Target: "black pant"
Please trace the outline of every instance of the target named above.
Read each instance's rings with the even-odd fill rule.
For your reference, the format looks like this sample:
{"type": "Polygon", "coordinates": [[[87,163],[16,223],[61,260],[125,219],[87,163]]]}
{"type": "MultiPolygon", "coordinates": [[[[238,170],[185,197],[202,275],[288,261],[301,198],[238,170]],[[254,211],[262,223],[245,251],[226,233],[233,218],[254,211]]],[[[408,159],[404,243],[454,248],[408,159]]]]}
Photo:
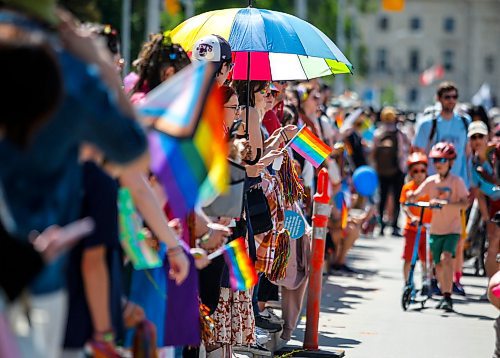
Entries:
{"type": "Polygon", "coordinates": [[[393,218],[392,227],[396,228],[400,210],[400,205],[399,200],[402,188],[404,184],[404,179],[405,175],[399,171],[398,173],[392,176],[379,176],[380,194],[379,209],[379,213],[382,224],[383,215],[389,192],[392,192],[393,196],[394,208],[394,214],[393,218]]]}

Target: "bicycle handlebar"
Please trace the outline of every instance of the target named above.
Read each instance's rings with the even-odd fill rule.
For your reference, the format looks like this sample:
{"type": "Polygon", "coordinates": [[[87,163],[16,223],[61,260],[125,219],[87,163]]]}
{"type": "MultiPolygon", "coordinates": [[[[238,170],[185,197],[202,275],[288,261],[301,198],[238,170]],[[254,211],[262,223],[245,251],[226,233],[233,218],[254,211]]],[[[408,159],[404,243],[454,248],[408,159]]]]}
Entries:
{"type": "Polygon", "coordinates": [[[423,208],[438,209],[442,208],[442,205],[438,204],[435,204],[431,205],[430,202],[426,202],[421,201],[417,202],[407,202],[403,203],[404,206],[415,207],[423,208]]]}

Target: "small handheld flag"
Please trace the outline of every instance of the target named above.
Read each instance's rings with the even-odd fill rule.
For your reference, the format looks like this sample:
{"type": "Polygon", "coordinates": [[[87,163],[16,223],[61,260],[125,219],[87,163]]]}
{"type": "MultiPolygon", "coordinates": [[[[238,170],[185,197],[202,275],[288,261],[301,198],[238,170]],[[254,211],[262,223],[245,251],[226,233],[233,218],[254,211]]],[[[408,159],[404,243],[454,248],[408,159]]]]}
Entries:
{"type": "Polygon", "coordinates": [[[332,151],[332,149],[313,134],[311,130],[304,126],[294,138],[290,141],[288,145],[303,157],[310,162],[315,168],[319,167],[332,151]]]}
{"type": "Polygon", "coordinates": [[[156,268],[162,266],[162,261],[156,251],[147,244],[146,239],[141,220],[136,211],[129,189],[120,187],[118,195],[119,221],[120,241],[124,251],[131,261],[136,270],[156,268]]]}
{"type": "Polygon", "coordinates": [[[225,261],[229,268],[230,274],[230,285],[233,290],[245,291],[251,288],[257,284],[258,278],[253,264],[246,251],[244,239],[241,237],[235,240],[234,240],[227,244],[221,249],[208,256],[209,259],[213,259],[218,256],[224,254],[225,261]]]}

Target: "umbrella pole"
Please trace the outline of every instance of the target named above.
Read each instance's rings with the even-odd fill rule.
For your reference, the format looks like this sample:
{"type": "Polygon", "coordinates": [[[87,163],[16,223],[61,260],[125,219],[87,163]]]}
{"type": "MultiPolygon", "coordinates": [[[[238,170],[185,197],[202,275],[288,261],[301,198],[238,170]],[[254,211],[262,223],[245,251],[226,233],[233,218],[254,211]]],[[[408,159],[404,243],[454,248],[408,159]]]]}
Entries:
{"type": "Polygon", "coordinates": [[[247,55],[247,81],[246,102],[246,106],[247,106],[246,110],[245,123],[246,138],[248,141],[249,137],[249,117],[250,97],[250,52],[248,52],[247,55]]]}

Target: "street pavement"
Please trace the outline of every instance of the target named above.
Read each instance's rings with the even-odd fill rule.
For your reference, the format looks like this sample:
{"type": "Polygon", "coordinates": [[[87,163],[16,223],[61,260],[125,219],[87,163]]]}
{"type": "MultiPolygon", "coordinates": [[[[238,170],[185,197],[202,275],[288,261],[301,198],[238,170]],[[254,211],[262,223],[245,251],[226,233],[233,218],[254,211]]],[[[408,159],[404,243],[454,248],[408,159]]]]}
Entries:
{"type": "MultiPolygon", "coordinates": [[[[348,264],[360,273],[356,275],[344,276],[335,274],[324,279],[320,320],[319,346],[345,350],[345,357],[352,358],[380,357],[387,358],[403,358],[424,357],[428,358],[467,357],[491,357],[495,345],[494,321],[498,314],[497,310],[487,302],[480,302],[479,298],[485,291],[487,279],[483,277],[463,276],[463,282],[467,293],[466,297],[453,296],[455,313],[448,313],[434,308],[438,302],[437,298],[426,302],[426,308],[422,309],[419,304],[411,305],[408,311],[403,311],[401,307],[401,297],[403,284],[401,268],[402,264],[401,257],[403,239],[389,236],[370,238],[359,238],[349,256],[348,264]]],[[[305,326],[305,313],[303,313],[300,323],[289,345],[302,345],[305,326]]],[[[421,275],[419,269],[416,273],[417,280],[421,275]]]]}

